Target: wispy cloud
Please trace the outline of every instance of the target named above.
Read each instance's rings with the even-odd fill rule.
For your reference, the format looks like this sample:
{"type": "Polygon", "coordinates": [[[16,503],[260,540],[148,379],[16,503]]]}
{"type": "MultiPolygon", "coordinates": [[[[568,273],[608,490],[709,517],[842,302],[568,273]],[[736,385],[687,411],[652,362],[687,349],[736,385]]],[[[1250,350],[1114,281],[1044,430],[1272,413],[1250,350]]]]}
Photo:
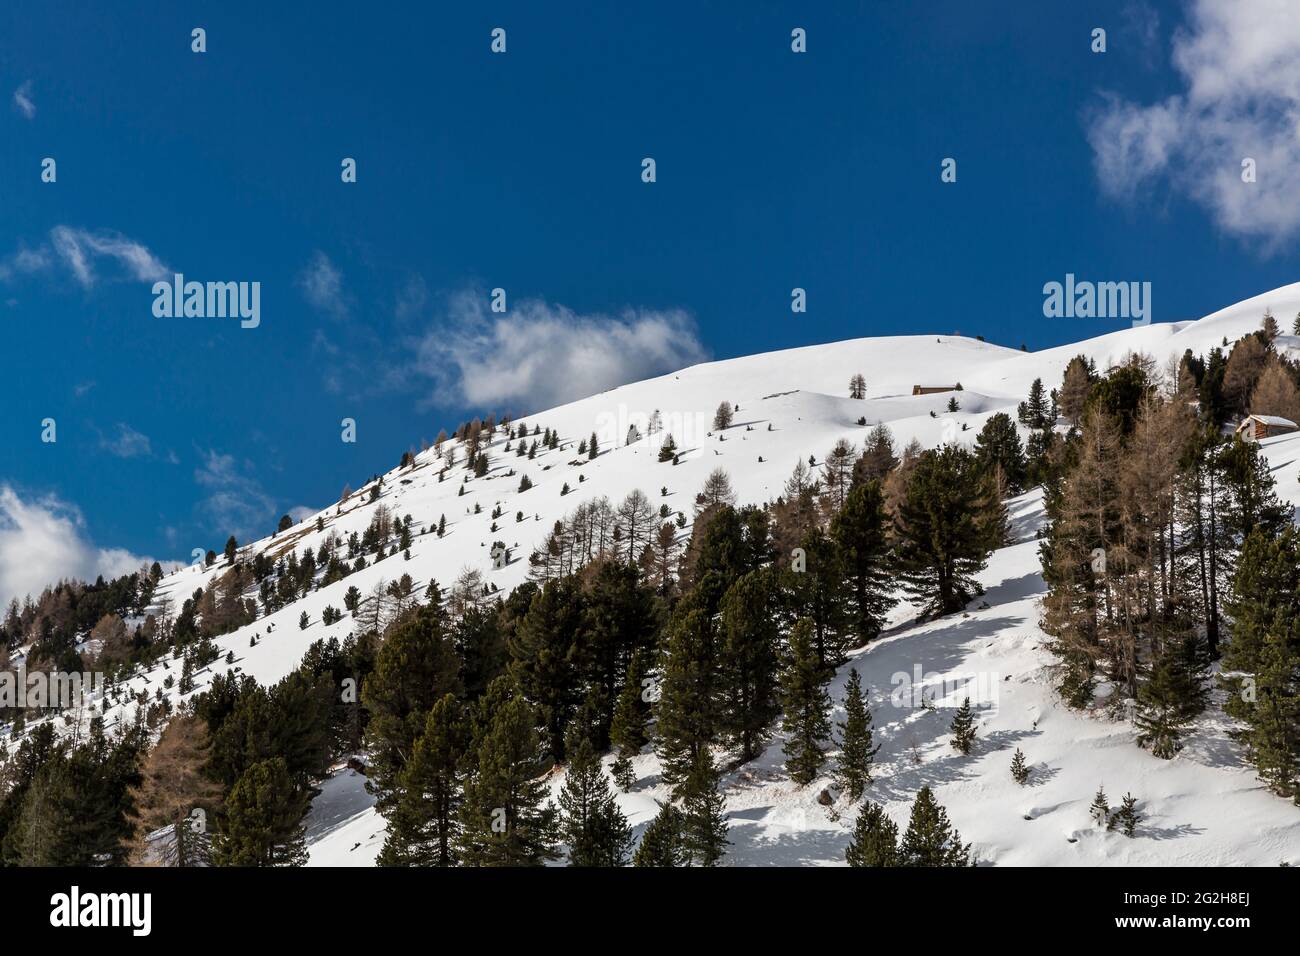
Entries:
{"type": "Polygon", "coordinates": [[[0,281],[7,281],[19,275],[27,275],[47,270],[51,264],[51,254],[47,246],[35,249],[20,247],[17,251],[5,259],[0,261],[0,281]]]}
{"type": "Polygon", "coordinates": [[[138,281],[153,281],[170,276],[170,271],[144,244],[115,232],[105,230],[93,232],[83,228],[60,225],[52,229],[50,235],[52,247],[56,255],[71,272],[78,283],[86,288],[93,286],[98,278],[96,270],[99,260],[107,259],[117,264],[129,277],[138,281]]]}
{"type": "Polygon", "coordinates": [[[113,455],[122,458],[144,457],[152,454],[151,442],[147,436],[125,423],[117,423],[117,434],[111,438],[101,436],[101,446],[113,455]]]}
{"type": "Polygon", "coordinates": [[[1109,92],[1089,118],[1088,134],[1100,183],[1110,196],[1130,201],[1160,182],[1206,208],[1220,228],[1231,235],[1262,240],[1267,250],[1300,233],[1300,138],[1296,134],[1296,119],[1300,114],[1300,6],[1290,0],[1255,0],[1249,4],[1230,0],[1194,0],[1186,29],[1174,35],[1171,59],[1183,82],[1183,91],[1154,103],[1140,104],[1109,92]],[[1256,162],[1256,182],[1242,181],[1242,161],[1249,158],[1256,162]]]}
{"type": "Polygon", "coordinates": [[[0,483],[0,613],[11,598],[37,594],[45,587],[63,579],[93,580],[102,573],[106,578],[127,573],[153,562],[151,558],[136,555],[124,549],[97,547],[87,538],[84,519],[78,509],[52,495],[25,498],[9,485],[0,483]]]}
{"type": "Polygon", "coordinates": [[[469,406],[526,412],[568,402],[626,383],[671,371],[706,359],[708,355],[688,314],[680,310],[626,309],[617,315],[585,314],[539,300],[526,300],[511,304],[508,314],[491,314],[486,294],[466,292],[453,296],[446,318],[416,342],[417,359],[407,374],[432,377],[435,400],[454,400],[469,406]]]}
{"type": "Polygon", "coordinates": [[[31,96],[32,83],[29,79],[23,83],[14,91],[12,99],[16,109],[28,120],[34,119],[37,111],[35,104],[31,96]]]}
{"type": "Polygon", "coordinates": [[[269,533],[276,515],[275,503],[253,476],[251,464],[246,462],[242,465],[231,455],[208,449],[195,473],[195,481],[210,493],[200,502],[199,507],[205,518],[215,525],[214,532],[223,537],[233,533],[241,540],[269,533]]]}
{"type": "Polygon", "coordinates": [[[337,318],[344,318],[348,313],[348,306],[343,288],[342,274],[325,253],[316,250],[311,260],[298,277],[297,283],[307,301],[315,308],[337,318]]]}
{"type": "Polygon", "coordinates": [[[16,251],[0,261],[0,281],[9,282],[22,276],[49,272],[56,266],[64,267],[80,287],[90,289],[102,278],[150,281],[168,277],[172,272],[145,244],[111,230],[95,230],[65,225],[57,225],[51,229],[46,240],[34,246],[21,245],[16,251]]]}

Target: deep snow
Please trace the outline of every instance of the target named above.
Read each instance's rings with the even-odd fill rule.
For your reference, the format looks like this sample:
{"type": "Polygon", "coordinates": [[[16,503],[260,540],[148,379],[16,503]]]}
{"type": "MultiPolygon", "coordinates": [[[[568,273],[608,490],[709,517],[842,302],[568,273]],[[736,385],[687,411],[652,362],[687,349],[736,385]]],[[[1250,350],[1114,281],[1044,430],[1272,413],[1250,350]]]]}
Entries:
{"type": "MultiPolygon", "coordinates": [[[[411,560],[391,556],[215,642],[223,654],[233,650],[236,669],[272,684],[293,670],[311,641],[351,630],[351,616],[327,628],[319,622],[325,605],[343,609],[343,591],[354,585],[367,595],[376,584],[410,573],[419,593],[432,576],[446,589],[465,568],[475,568],[504,594],[527,577],[527,557],[559,520],[583,502],[604,495],[615,505],[634,488],[690,518],[694,496],[714,467],[727,470],[741,503],[775,499],[797,460],[822,460],[840,437],[860,446],[873,424],[887,423],[899,450],[914,438],[930,448],[945,442],[971,443],[989,415],[1014,412],[1035,377],[1055,388],[1073,354],[1090,355],[1103,370],[1133,349],[1151,354],[1160,365],[1189,348],[1199,353],[1257,328],[1267,305],[1285,330],[1300,307],[1300,283],[1259,296],[1200,320],[1130,329],[1036,354],[946,335],[868,338],[710,363],[622,387],[519,420],[560,431],[562,446],[530,461],[505,452],[500,429],[490,449],[493,469],[459,495],[465,453],[441,484],[434,450],[417,454],[415,467],[387,472],[380,500],[396,516],[413,515],[411,560]],[[656,462],[657,438],[645,437],[647,418],[657,409],[682,452],[680,465],[656,462]],[[711,434],[712,412],[723,399],[739,405],[732,428],[711,434]],[[488,548],[498,537],[513,548],[514,561],[494,571],[488,548]],[[860,371],[868,383],[866,400],[845,398],[850,377],[860,371]],[[594,430],[603,452],[590,462],[575,449],[594,430]],[[912,397],[912,387],[959,383],[963,391],[912,397]],[[447,537],[421,533],[446,515],[447,537]],[[535,487],[518,493],[519,475],[528,474],[535,487]],[[624,444],[633,422],[643,438],[624,444]],[[313,623],[300,631],[297,618],[305,610],[313,623]],[[488,530],[500,504],[499,532],[488,530]],[[954,395],[961,411],[945,411],[954,395]]],[[[1161,761],[1135,746],[1132,724],[1068,711],[1053,695],[1037,605],[1043,586],[1033,534],[1043,518],[1039,493],[1011,502],[1019,542],[996,553],[981,577],[988,593],[964,614],[917,625],[902,605],[885,637],[855,654],[830,686],[837,707],[850,666],[857,667],[870,694],[880,754],[868,798],[882,803],[902,827],[917,787],[929,783],[980,862],[1003,865],[1107,864],[1300,865],[1300,809],[1265,792],[1226,733],[1228,722],[1212,707],[1177,758],[1161,761]],[[996,704],[981,711],[976,752],[963,758],[948,746],[948,723],[973,674],[996,704]],[[1093,827],[1086,810],[1100,784],[1115,806],[1128,790],[1138,797],[1143,820],[1134,839],[1093,827]],[[893,706],[896,675],[917,669],[948,692],[932,709],[893,706]],[[1018,746],[1034,769],[1027,787],[1015,785],[1007,767],[1018,746]]],[[[840,864],[857,808],[817,804],[826,778],[800,790],[784,776],[779,733],[761,758],[724,777],[732,846],[724,862],[733,865],[840,864]]],[[[370,865],[383,842],[384,826],[356,773],[346,771],[326,782],[308,820],[311,865],[370,865]]],[[[637,759],[638,786],[619,800],[639,832],[665,796],[652,753],[637,759]]],[[[1300,504],[1300,435],[1265,442],[1283,496],[1300,504]]],[[[320,511],[327,531],[363,533],[374,511],[365,487],[346,502],[320,511]]],[[[166,576],[158,588],[175,606],[222,571],[188,566],[166,576]]],[[[313,515],[283,533],[247,545],[250,551],[320,546],[313,515]]],[[[155,691],[179,663],[135,677],[131,689],[155,691]]],[[[196,676],[196,695],[227,665],[222,659],[196,676]]],[[[130,717],[133,702],[109,709],[107,722],[130,717]]],[[[1280,347],[1300,347],[1300,339],[1282,336],[1280,347]]]]}

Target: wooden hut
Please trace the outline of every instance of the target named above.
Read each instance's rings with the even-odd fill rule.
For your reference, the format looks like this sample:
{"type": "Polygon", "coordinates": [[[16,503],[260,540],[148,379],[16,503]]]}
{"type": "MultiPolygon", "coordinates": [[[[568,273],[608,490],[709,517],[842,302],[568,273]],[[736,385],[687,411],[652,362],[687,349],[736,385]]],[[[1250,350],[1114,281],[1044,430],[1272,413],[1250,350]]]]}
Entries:
{"type": "Polygon", "coordinates": [[[1245,440],[1256,441],[1273,436],[1297,431],[1300,426],[1288,419],[1277,416],[1251,414],[1241,421],[1235,430],[1236,434],[1245,440]]]}

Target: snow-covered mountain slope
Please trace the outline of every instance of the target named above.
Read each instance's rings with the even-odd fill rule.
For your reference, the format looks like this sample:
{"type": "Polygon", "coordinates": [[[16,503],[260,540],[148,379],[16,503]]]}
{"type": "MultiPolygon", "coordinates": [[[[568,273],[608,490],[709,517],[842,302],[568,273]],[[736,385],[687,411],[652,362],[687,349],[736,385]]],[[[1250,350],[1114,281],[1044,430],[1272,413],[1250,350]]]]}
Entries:
{"type": "MultiPolygon", "coordinates": [[[[972,441],[987,417],[1001,410],[1013,414],[1035,377],[1057,386],[1070,357],[1083,352],[1104,368],[1131,351],[1144,351],[1161,363],[1189,348],[1198,353],[1256,329],[1267,306],[1285,329],[1300,307],[1300,283],[1259,296],[1195,322],[1130,328],[1061,348],[1030,354],[958,336],[914,336],[861,339],[704,364],[625,386],[519,420],[527,425],[558,430],[561,447],[521,459],[499,429],[488,450],[493,465],[485,477],[465,479],[464,450],[453,442],[459,464],[439,482],[441,462],[432,448],[384,475],[381,496],[371,503],[368,486],[288,530],[245,546],[248,554],[319,548],[326,534],[362,533],[381,503],[396,517],[413,516],[411,558],[386,558],[214,642],[234,663],[217,662],[195,676],[197,695],[217,672],[233,668],[270,684],[292,671],[311,642],[326,636],[344,637],[356,624],[349,615],[327,628],[320,619],[327,604],[342,610],[349,586],[368,594],[376,585],[409,574],[420,592],[432,577],[446,588],[468,567],[505,593],[527,578],[527,556],[560,520],[582,503],[604,495],[616,504],[634,488],[690,518],[695,494],[715,467],[726,469],[741,503],[773,500],[797,461],[823,457],[841,437],[860,446],[872,424],[887,423],[900,448],[914,438],[926,446],[972,441]],[[680,464],[656,461],[660,435],[645,436],[655,411],[680,449],[680,464]],[[738,406],[733,425],[720,433],[709,429],[714,410],[724,399],[738,406]],[[595,431],[602,453],[593,461],[577,454],[577,444],[595,431]],[[490,548],[496,539],[512,548],[511,564],[494,569],[490,548]],[[868,382],[865,400],[844,397],[857,372],[868,382]],[[960,381],[962,391],[913,396],[913,386],[951,386],[960,381]],[[446,536],[428,533],[445,514],[446,536]],[[518,491],[522,474],[534,487],[518,491]],[[961,410],[945,410],[954,396],[961,410]]],[[[1186,750],[1167,762],[1136,748],[1132,725],[1072,714],[1055,699],[1046,670],[1051,660],[1037,622],[1042,583],[1033,533],[1042,519],[1041,500],[1033,493],[1012,503],[1020,542],[996,553],[982,577],[989,594],[967,614],[915,625],[910,607],[899,607],[891,633],[856,655],[830,687],[837,706],[850,665],[858,668],[871,695],[879,742],[878,776],[869,793],[901,824],[918,786],[929,783],[980,861],[1003,864],[1300,864],[1300,811],[1261,788],[1215,709],[1203,719],[1186,750]],[[896,676],[919,669],[927,681],[946,681],[950,703],[969,677],[997,672],[996,707],[981,714],[979,747],[971,757],[958,757],[947,744],[949,712],[891,705],[896,676]],[[1086,808],[1100,784],[1116,804],[1127,790],[1138,796],[1144,819],[1140,838],[1131,840],[1091,828],[1086,808]],[[1029,787],[1016,786],[1007,768],[1017,746],[1034,768],[1029,787]]],[[[825,780],[799,790],[784,776],[779,735],[760,759],[725,777],[734,864],[841,863],[855,809],[816,803],[825,780]]],[[[312,864],[370,864],[383,841],[384,825],[353,773],[329,780],[310,817],[312,864]]],[[[620,798],[634,827],[647,823],[663,796],[654,756],[638,759],[639,787],[620,798]]],[[[1282,494],[1300,503],[1300,435],[1265,443],[1282,494]]],[[[222,572],[215,568],[187,567],[166,576],[157,589],[174,607],[222,572]]],[[[129,689],[154,694],[178,666],[137,675],[129,689]]],[[[134,701],[109,709],[108,719],[129,718],[134,701]]],[[[1279,345],[1300,348],[1300,340],[1283,336],[1279,345]]]]}
{"type": "MultiPolygon", "coordinates": [[[[837,722],[849,668],[856,668],[869,694],[879,752],[866,798],[881,804],[903,830],[917,789],[929,784],[982,865],[1218,866],[1300,864],[1300,810],[1267,792],[1255,779],[1217,706],[1206,711],[1176,759],[1159,760],[1135,745],[1132,724],[1085,716],[1064,706],[1053,690],[1037,602],[1044,591],[1033,534],[1043,519],[1040,491],[1010,502],[1018,542],[996,553],[980,578],[988,593],[966,614],[913,625],[908,607],[895,611],[896,626],[841,668],[830,686],[837,722]],[[1096,827],[1088,812],[1097,787],[1103,786],[1114,805],[1129,791],[1137,797],[1143,820],[1134,839],[1096,827]],[[991,704],[980,712],[977,746],[967,758],[950,748],[952,711],[966,694],[991,704]],[[1012,780],[1008,767],[1018,747],[1032,768],[1027,787],[1012,780]],[[935,706],[915,708],[909,687],[920,685],[935,706]]],[[[828,808],[816,798],[832,782],[827,775],[800,789],[784,773],[779,733],[760,758],[723,777],[732,845],[724,862],[734,866],[842,865],[857,810],[840,800],[828,808]]],[[[314,808],[310,865],[371,865],[383,844],[386,829],[357,776],[332,780],[314,808]],[[343,805],[358,811],[330,827],[343,805]]],[[[649,752],[634,761],[639,783],[618,801],[638,835],[670,795],[658,779],[658,759],[649,752]]],[[[1300,436],[1288,436],[1287,456],[1300,455],[1300,436]]],[[[557,796],[564,776],[556,773],[550,781],[557,796]]]]}

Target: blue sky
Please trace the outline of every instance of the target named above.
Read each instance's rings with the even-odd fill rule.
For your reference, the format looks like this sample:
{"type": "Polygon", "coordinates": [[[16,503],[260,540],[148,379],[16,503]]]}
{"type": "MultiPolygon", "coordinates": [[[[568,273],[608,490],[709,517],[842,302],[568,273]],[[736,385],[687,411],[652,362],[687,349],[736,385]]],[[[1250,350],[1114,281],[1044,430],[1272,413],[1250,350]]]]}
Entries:
{"type": "Polygon", "coordinates": [[[86,574],[146,555],[169,559],[270,531],[281,512],[331,503],[343,486],[395,465],[403,450],[477,412],[522,412],[688,362],[867,335],[957,331],[1032,350],[1114,330],[1125,322],[1044,319],[1042,285],[1065,275],[1152,282],[1155,321],[1189,319],[1294,279],[1286,251],[1300,217],[1276,191],[1243,205],[1216,186],[1211,161],[1234,173],[1238,146],[1269,154],[1273,92],[1259,80],[1254,125],[1228,129],[1241,104],[1199,82],[1223,68],[1257,80],[1262,67],[1249,57],[1207,64],[1202,36],[1239,27],[1226,4],[936,2],[924,4],[667,3],[625,4],[39,3],[0,7],[0,318],[5,358],[0,397],[0,593],[48,573],[86,574]],[[150,281],[176,270],[195,280],[261,282],[261,326],[250,330],[229,319],[154,317],[150,281]],[[499,330],[484,311],[489,289],[504,287],[512,312],[499,330]],[[609,343],[605,362],[569,367],[574,344],[609,343]],[[791,314],[790,289],[807,289],[807,314],[791,314]],[[343,416],[357,419],[357,443],[338,440],[343,416]],[[958,160],[957,183],[940,183],[943,158],[958,160]],[[489,52],[492,28],[506,29],[507,53],[489,52]],[[342,158],[357,159],[357,183],[340,182],[342,158]],[[207,29],[207,53],[191,52],[191,28],[207,29]],[[1090,30],[1107,29],[1107,52],[1090,52],[1090,30]],[[790,51],[792,28],[807,30],[807,54],[790,51]],[[42,158],[57,160],[57,182],[40,182],[42,158]],[[657,183],[641,182],[641,160],[656,159],[657,183]],[[44,418],[57,421],[57,442],[40,441],[44,418]]]}

